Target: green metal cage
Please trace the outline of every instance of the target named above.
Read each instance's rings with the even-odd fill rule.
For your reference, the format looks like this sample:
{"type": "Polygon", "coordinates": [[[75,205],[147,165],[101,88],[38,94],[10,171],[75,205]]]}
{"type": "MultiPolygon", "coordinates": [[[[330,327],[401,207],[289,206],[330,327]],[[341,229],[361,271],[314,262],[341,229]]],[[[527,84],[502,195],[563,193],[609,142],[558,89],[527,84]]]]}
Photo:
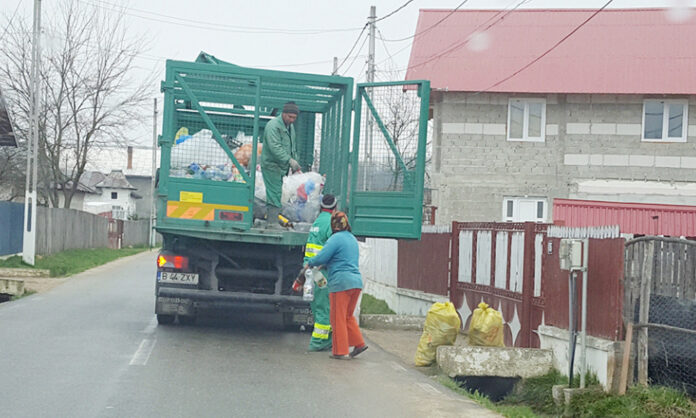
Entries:
{"type": "Polygon", "coordinates": [[[313,168],[325,176],[324,192],[336,194],[341,208],[349,212],[356,235],[419,238],[426,148],[429,84],[425,81],[358,85],[358,95],[353,99],[353,78],[246,68],[222,61],[209,54],[201,53],[195,62],[167,61],[165,79],[160,87],[164,95],[163,127],[159,142],[162,157],[158,187],[157,226],[158,231],[211,239],[296,245],[303,245],[307,234],[292,232],[271,232],[254,226],[253,210],[259,147],[266,123],[278,114],[286,102],[293,101],[300,107],[300,114],[295,124],[300,165],[307,171],[313,168]],[[251,148],[247,160],[239,161],[245,156],[232,150],[242,144],[251,148]],[[405,98],[412,109],[402,106],[394,109],[393,104],[405,98]],[[400,117],[402,113],[416,115],[410,119],[400,117]],[[355,110],[355,129],[350,135],[355,110]],[[409,125],[405,135],[401,125],[409,125]]]}

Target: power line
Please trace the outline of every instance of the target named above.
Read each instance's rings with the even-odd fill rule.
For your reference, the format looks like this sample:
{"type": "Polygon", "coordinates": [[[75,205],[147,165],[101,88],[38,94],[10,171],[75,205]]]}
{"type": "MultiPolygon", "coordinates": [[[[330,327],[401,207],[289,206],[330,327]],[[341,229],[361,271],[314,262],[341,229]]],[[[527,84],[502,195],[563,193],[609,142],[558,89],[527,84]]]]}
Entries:
{"type": "Polygon", "coordinates": [[[350,56],[354,49],[357,45],[360,40],[360,39],[368,26],[367,22],[363,27],[355,42],[346,56],[343,60],[337,67],[335,71],[338,72],[338,71],[347,60],[350,56]]]}
{"type": "MultiPolygon", "coordinates": [[[[361,45],[356,56],[355,56],[353,60],[348,67],[344,72],[344,74],[345,76],[356,61],[359,56],[360,53],[363,49],[365,45],[365,44],[369,38],[369,37],[366,36],[361,45]]],[[[338,69],[340,66],[337,69],[338,72],[338,69]]]]}
{"type": "Polygon", "coordinates": [[[511,13],[516,10],[522,5],[530,1],[531,0],[522,0],[509,10],[502,10],[476,27],[473,31],[468,34],[463,41],[452,44],[440,52],[430,56],[420,63],[411,65],[406,68],[406,70],[418,67],[426,64],[430,62],[454,51],[469,43],[471,40],[471,36],[477,33],[481,34],[484,33],[502,21],[511,13]],[[480,32],[479,31],[480,28],[493,20],[495,21],[487,26],[480,32]],[[496,20],[494,20],[503,12],[506,12],[503,16],[496,20]]]}
{"type": "Polygon", "coordinates": [[[413,38],[417,37],[432,29],[441,23],[448,18],[462,6],[469,1],[467,0],[463,0],[456,8],[452,10],[443,18],[431,26],[411,36],[399,39],[393,40],[384,39],[384,41],[389,42],[399,42],[407,40],[413,38]]]}
{"type": "Polygon", "coordinates": [[[384,20],[395,14],[404,8],[414,0],[408,0],[408,1],[398,8],[385,16],[375,20],[374,23],[384,20]]]}
{"type": "Polygon", "coordinates": [[[0,36],[0,39],[4,39],[4,37],[11,26],[13,21],[17,14],[20,6],[22,2],[23,1],[19,0],[17,5],[14,11],[12,16],[9,20],[3,32],[2,36],[0,36]]]}
{"type": "Polygon", "coordinates": [[[117,11],[129,16],[151,21],[174,25],[214,31],[237,33],[272,34],[301,35],[311,35],[336,32],[351,32],[359,30],[359,28],[314,29],[300,29],[272,28],[241,26],[236,26],[178,17],[115,4],[100,0],[93,0],[93,2],[84,0],[78,0],[79,2],[109,11],[117,11]]]}
{"type": "Polygon", "coordinates": [[[574,29],[555,44],[538,57],[534,59],[526,65],[521,68],[513,73],[509,76],[499,81],[487,88],[483,90],[476,93],[477,94],[482,93],[494,88],[508,80],[514,77],[534,64],[540,60],[551,52],[557,47],[570,37],[602,11],[615,0],[608,0],[601,8],[596,11],[589,17],[574,29]]]}

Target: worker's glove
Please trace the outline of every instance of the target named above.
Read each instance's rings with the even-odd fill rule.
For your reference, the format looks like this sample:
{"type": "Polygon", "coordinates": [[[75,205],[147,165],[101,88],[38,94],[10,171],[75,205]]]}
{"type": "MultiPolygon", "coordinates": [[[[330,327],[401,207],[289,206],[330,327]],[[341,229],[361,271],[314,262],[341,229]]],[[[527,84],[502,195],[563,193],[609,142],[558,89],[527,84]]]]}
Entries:
{"type": "Polygon", "coordinates": [[[298,162],[294,159],[290,158],[289,163],[291,167],[293,172],[296,172],[301,171],[301,167],[298,162]]]}

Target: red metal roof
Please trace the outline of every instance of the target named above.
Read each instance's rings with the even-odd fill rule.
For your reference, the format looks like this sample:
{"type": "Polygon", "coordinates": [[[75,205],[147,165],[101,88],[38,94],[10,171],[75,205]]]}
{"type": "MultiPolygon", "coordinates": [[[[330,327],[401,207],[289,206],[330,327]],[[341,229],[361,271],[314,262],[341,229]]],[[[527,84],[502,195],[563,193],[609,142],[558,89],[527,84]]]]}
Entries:
{"type": "Polygon", "coordinates": [[[652,235],[681,236],[696,237],[696,206],[610,202],[561,199],[553,199],[553,223],[573,227],[619,225],[621,233],[652,235]]]}
{"type": "Polygon", "coordinates": [[[497,10],[459,10],[437,25],[452,10],[421,10],[415,34],[424,33],[414,38],[406,80],[429,79],[432,89],[474,92],[484,91],[530,93],[680,94],[696,94],[696,19],[693,12],[687,21],[678,23],[668,20],[666,9],[608,9],[601,12],[546,56],[516,76],[491,89],[492,85],[511,75],[541,55],[593,14],[597,10],[516,10],[506,15],[497,10]],[[484,34],[464,44],[476,32],[484,34]]]}

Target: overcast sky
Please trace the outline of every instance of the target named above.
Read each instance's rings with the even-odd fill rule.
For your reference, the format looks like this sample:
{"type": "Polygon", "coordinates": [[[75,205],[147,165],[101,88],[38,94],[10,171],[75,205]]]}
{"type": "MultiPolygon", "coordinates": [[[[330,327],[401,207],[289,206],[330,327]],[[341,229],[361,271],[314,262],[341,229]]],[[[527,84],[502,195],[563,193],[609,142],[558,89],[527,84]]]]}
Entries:
{"type": "MultiPolygon", "coordinates": [[[[343,62],[366,22],[371,5],[377,5],[377,18],[384,16],[402,6],[408,0],[341,0],[291,1],[267,0],[263,1],[163,0],[134,1],[124,0],[78,0],[85,4],[95,5],[114,12],[124,10],[129,25],[137,32],[146,32],[151,40],[150,47],[139,55],[137,65],[143,73],[154,71],[162,78],[165,59],[193,60],[200,51],[206,51],[222,59],[239,65],[282,70],[328,74],[332,69],[334,55],[343,62]]],[[[392,41],[413,36],[419,9],[452,9],[461,4],[462,0],[415,0],[393,15],[379,22],[377,36],[389,41],[376,40],[377,80],[395,79],[405,74],[393,72],[407,66],[412,39],[396,42],[392,41]]],[[[339,73],[364,81],[368,46],[363,36],[356,48],[341,67],[339,73]]],[[[600,8],[608,0],[529,0],[519,8],[600,8]]],[[[696,6],[696,0],[615,0],[609,8],[627,8],[696,6]]],[[[20,16],[31,17],[33,0],[0,0],[0,34],[9,17],[17,10],[20,16]]],[[[519,4],[521,0],[468,0],[460,9],[510,9],[519,4]]],[[[151,141],[145,128],[141,133],[134,134],[133,143],[147,144],[151,141]]],[[[43,16],[52,13],[58,0],[43,0],[43,16]]],[[[158,85],[153,85],[153,97],[159,97],[158,85]]]]}

